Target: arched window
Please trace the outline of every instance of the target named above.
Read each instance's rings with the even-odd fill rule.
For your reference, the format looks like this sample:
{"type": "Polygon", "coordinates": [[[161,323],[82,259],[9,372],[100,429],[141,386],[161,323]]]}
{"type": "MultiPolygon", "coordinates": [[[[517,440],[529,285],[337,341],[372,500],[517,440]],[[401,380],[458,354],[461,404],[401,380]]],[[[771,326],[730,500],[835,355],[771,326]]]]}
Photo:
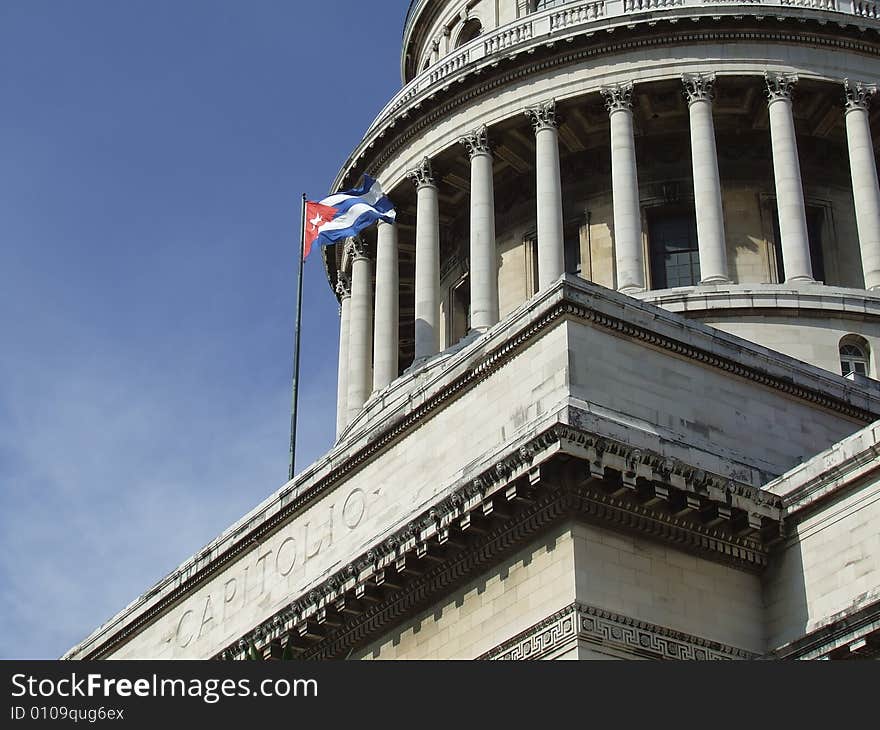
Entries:
{"type": "Polygon", "coordinates": [[[846,376],[852,373],[863,376],[867,376],[869,368],[869,349],[866,343],[860,338],[847,337],[843,339],[839,346],[839,350],[842,375],[846,376]]]}
{"type": "Polygon", "coordinates": [[[482,32],[482,26],[480,22],[477,18],[471,18],[465,22],[457,37],[455,45],[456,48],[460,47],[479,36],[482,32]]]}

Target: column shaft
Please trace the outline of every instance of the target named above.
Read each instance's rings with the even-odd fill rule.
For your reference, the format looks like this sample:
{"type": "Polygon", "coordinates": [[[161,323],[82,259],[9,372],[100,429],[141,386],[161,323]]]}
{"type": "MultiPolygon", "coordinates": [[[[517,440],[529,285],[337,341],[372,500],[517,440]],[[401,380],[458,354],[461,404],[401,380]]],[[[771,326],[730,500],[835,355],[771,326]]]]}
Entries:
{"type": "Polygon", "coordinates": [[[539,291],[547,290],[564,272],[564,251],[561,179],[557,125],[554,100],[525,110],[532,121],[536,136],[536,152],[537,246],[539,291]]]}
{"type": "Polygon", "coordinates": [[[774,176],[777,200],[778,219],[786,281],[813,281],[804,198],[792,110],[791,87],[797,78],[783,75],[768,76],[769,112],[774,176]]]}
{"type": "Polygon", "coordinates": [[[495,232],[495,221],[493,159],[488,142],[487,131],[485,127],[459,140],[468,148],[471,160],[470,214],[470,326],[473,330],[486,331],[499,320],[498,288],[498,271],[495,232]]]}
{"type": "Polygon", "coordinates": [[[880,289],[880,192],[868,112],[868,101],[876,91],[876,87],[858,84],[852,87],[846,82],[847,106],[845,117],[855,211],[865,285],[866,289],[880,289]]]}
{"type": "Polygon", "coordinates": [[[701,277],[701,284],[729,282],[720,181],[712,109],[712,89],[714,77],[706,75],[695,76],[685,75],[683,79],[689,102],[689,110],[696,221],[701,277]]]}
{"type": "Polygon", "coordinates": [[[561,183],[557,131],[556,127],[545,127],[536,132],[536,154],[537,178],[536,182],[539,290],[543,291],[554,283],[564,272],[563,216],[562,211],[561,183]]]}
{"type": "Polygon", "coordinates": [[[609,97],[611,151],[614,240],[618,290],[627,293],[645,290],[641,219],[632,114],[630,103],[631,86],[624,97],[625,89],[619,91],[620,97],[609,97]]]}
{"type": "Polygon", "coordinates": [[[379,222],[377,236],[374,348],[373,390],[380,390],[393,381],[398,375],[399,326],[398,245],[396,225],[379,222]]]}
{"type": "Polygon", "coordinates": [[[438,195],[429,160],[425,159],[420,167],[409,173],[417,186],[415,273],[415,361],[429,357],[439,352],[439,327],[440,317],[439,294],[439,218],[438,195]]]}
{"type": "Polygon", "coordinates": [[[347,411],[349,424],[361,410],[371,391],[372,381],[373,267],[371,260],[367,256],[362,243],[353,238],[351,242],[352,259],[352,286],[349,339],[349,363],[347,411]]]}
{"type": "Polygon", "coordinates": [[[348,424],[347,404],[348,400],[349,341],[350,331],[350,300],[351,294],[349,281],[345,273],[339,272],[336,290],[340,296],[340,333],[338,363],[336,433],[337,439],[348,424]]]}

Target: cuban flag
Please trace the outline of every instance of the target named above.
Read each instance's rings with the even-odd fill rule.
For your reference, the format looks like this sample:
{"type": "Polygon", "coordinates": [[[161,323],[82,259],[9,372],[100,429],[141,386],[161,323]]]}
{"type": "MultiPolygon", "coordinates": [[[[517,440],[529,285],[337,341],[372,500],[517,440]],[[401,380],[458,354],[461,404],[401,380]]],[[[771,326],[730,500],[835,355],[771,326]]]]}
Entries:
{"type": "Polygon", "coordinates": [[[368,175],[364,175],[363,181],[359,187],[332,195],[318,202],[307,201],[303,255],[304,260],[309,254],[313,243],[317,240],[323,245],[355,235],[379,220],[389,223],[395,222],[396,213],[390,200],[383,192],[378,182],[368,175]]]}

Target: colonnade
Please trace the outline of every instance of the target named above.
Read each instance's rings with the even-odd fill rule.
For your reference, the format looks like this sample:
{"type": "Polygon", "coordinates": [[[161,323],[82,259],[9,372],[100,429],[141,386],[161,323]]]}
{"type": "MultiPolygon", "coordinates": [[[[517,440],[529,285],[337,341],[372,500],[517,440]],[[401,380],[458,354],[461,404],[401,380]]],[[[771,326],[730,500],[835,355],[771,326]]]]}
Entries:
{"type": "MultiPolygon", "coordinates": [[[[394,224],[379,223],[375,252],[360,238],[348,240],[347,258],[351,263],[351,277],[340,271],[337,288],[340,299],[340,352],[338,382],[337,433],[341,434],[374,391],[381,390],[397,377],[399,344],[397,231],[394,224]]],[[[698,250],[702,285],[729,282],[721,188],[713,120],[714,74],[684,74],[681,79],[688,106],[698,250]]],[[[795,132],[791,97],[798,78],[792,74],[767,72],[764,79],[767,98],[780,239],[786,282],[813,282],[803,189],[795,132]]],[[[600,88],[609,116],[616,287],[624,294],[645,291],[645,267],[632,110],[633,84],[623,83],[600,88]]],[[[493,157],[488,130],[484,125],[459,139],[470,159],[470,322],[472,331],[485,332],[499,320],[493,157]]],[[[869,102],[877,87],[844,80],[845,120],[857,224],[866,289],[880,289],[880,192],[868,115],[869,102]]],[[[415,256],[415,362],[423,361],[440,352],[440,215],[437,185],[430,158],[425,158],[407,174],[416,189],[415,256]]],[[[547,290],[564,272],[562,181],[555,100],[550,100],[523,110],[534,128],[538,280],[538,291],[547,290]]]]}

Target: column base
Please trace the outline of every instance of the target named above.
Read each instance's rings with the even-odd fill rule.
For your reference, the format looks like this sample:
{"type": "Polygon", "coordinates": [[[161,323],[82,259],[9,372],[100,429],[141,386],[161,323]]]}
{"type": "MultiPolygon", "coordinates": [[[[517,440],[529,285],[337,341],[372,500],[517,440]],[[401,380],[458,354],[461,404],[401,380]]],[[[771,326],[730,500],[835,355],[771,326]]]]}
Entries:
{"type": "Polygon", "coordinates": [[[618,290],[620,293],[628,295],[636,294],[645,292],[646,288],[642,287],[632,286],[627,286],[619,289],[618,290]]]}
{"type": "Polygon", "coordinates": [[[720,276],[716,276],[700,280],[698,284],[700,286],[714,285],[723,284],[730,284],[732,283],[730,279],[726,277],[720,276]]]}
{"type": "Polygon", "coordinates": [[[785,284],[822,284],[823,282],[818,281],[811,277],[803,276],[787,278],[786,277],[785,284]]]}

